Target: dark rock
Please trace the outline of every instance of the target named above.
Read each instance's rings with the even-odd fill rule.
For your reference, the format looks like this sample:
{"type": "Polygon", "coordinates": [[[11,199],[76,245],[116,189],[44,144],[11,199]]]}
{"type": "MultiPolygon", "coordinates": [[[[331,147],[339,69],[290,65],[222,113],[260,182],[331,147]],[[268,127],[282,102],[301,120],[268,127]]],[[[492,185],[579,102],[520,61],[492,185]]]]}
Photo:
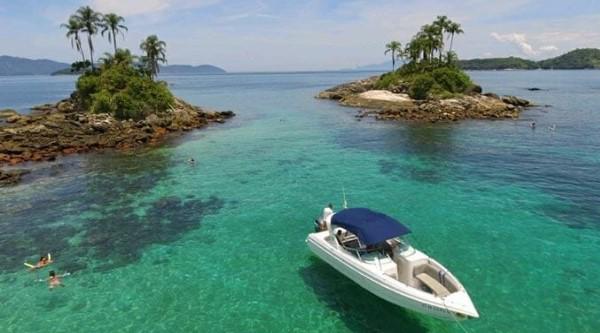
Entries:
{"type": "Polygon", "coordinates": [[[485,93],[482,95],[489,97],[497,99],[500,99],[499,95],[498,95],[494,93],[491,93],[487,92],[489,93],[485,93]]]}
{"type": "Polygon", "coordinates": [[[219,112],[219,115],[224,118],[230,118],[236,116],[236,115],[233,111],[229,110],[225,111],[219,112]]]}
{"type": "Polygon", "coordinates": [[[530,102],[524,99],[519,98],[514,96],[504,96],[500,99],[504,102],[508,104],[511,104],[515,106],[522,107],[529,106],[530,104],[530,102]]]}
{"type": "Polygon", "coordinates": [[[20,182],[23,175],[24,175],[30,172],[27,170],[14,170],[6,171],[0,170],[0,187],[3,186],[12,185],[16,184],[20,182]]]}
{"type": "Polygon", "coordinates": [[[482,87],[478,85],[474,84],[475,85],[470,86],[465,93],[466,94],[470,95],[481,94],[482,92],[482,87]]]}

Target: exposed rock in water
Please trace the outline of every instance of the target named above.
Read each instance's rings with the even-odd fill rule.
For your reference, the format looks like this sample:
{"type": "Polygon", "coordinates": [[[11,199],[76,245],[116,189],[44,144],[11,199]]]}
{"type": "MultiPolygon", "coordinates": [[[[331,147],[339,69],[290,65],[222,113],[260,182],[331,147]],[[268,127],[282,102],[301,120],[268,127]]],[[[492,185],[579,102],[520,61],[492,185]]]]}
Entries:
{"type": "MultiPolygon", "coordinates": [[[[166,112],[159,114],[153,114],[137,122],[130,120],[119,121],[109,114],[95,114],[76,111],[70,100],[64,100],[54,105],[48,104],[36,107],[33,115],[19,115],[13,110],[0,110],[0,120],[4,119],[6,123],[0,126],[0,165],[14,165],[29,161],[52,161],[58,156],[109,148],[126,149],[136,148],[148,144],[155,144],[162,141],[168,134],[175,134],[206,126],[211,123],[222,123],[236,114],[231,111],[218,112],[208,111],[179,100],[166,112]]],[[[19,180],[21,176],[3,171],[0,185],[19,180]]]]}
{"type": "Polygon", "coordinates": [[[400,85],[391,87],[386,90],[374,90],[375,84],[379,77],[371,77],[371,78],[340,85],[318,93],[317,98],[337,100],[343,106],[356,107],[370,111],[360,111],[356,118],[362,118],[368,115],[373,115],[376,119],[387,120],[410,120],[430,122],[447,121],[454,121],[466,119],[487,119],[518,118],[519,114],[523,107],[533,106],[529,101],[513,96],[501,96],[491,93],[482,94],[481,86],[473,86],[467,93],[453,98],[441,99],[415,100],[406,95],[408,88],[400,85]]]}
{"type": "Polygon", "coordinates": [[[340,100],[349,95],[361,93],[374,89],[375,84],[379,78],[379,76],[374,76],[367,79],[352,82],[340,85],[326,90],[318,94],[317,98],[325,99],[340,100]]]}

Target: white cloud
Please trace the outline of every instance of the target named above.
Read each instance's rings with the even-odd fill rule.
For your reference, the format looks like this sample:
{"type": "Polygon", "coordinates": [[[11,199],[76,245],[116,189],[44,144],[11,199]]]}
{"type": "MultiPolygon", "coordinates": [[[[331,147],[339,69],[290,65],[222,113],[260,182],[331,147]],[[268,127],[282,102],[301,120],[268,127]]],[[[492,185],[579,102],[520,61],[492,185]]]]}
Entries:
{"type": "Polygon", "coordinates": [[[534,56],[539,53],[534,49],[532,45],[528,43],[525,34],[517,33],[499,34],[495,32],[492,32],[491,35],[493,38],[501,42],[507,42],[512,43],[518,47],[523,54],[530,56],[534,56]]]}
{"type": "Polygon", "coordinates": [[[218,3],[221,0],[92,0],[91,6],[102,12],[116,12],[124,16],[131,16],[158,13],[167,10],[175,10],[204,7],[218,3]]]}
{"type": "Polygon", "coordinates": [[[542,46],[539,48],[541,52],[542,51],[546,51],[548,52],[557,51],[558,49],[559,48],[554,45],[545,45],[547,46],[542,46]]]}
{"type": "Polygon", "coordinates": [[[532,45],[528,40],[525,34],[521,33],[515,33],[499,34],[493,31],[490,35],[498,41],[511,43],[518,47],[520,51],[524,54],[528,56],[536,56],[542,53],[549,53],[554,52],[559,50],[558,46],[552,45],[544,45],[537,48],[532,45]]]}

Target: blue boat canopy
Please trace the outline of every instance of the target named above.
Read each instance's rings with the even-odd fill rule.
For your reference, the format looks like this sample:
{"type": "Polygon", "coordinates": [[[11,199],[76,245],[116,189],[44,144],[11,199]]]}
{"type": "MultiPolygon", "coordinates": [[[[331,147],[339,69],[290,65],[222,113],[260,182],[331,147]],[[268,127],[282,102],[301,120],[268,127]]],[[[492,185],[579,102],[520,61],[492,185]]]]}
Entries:
{"type": "Polygon", "coordinates": [[[332,218],[331,223],[344,228],[357,236],[362,244],[367,245],[374,245],[389,239],[407,234],[411,232],[408,228],[396,220],[382,213],[376,212],[366,208],[348,208],[340,211],[334,214],[332,218]]]}

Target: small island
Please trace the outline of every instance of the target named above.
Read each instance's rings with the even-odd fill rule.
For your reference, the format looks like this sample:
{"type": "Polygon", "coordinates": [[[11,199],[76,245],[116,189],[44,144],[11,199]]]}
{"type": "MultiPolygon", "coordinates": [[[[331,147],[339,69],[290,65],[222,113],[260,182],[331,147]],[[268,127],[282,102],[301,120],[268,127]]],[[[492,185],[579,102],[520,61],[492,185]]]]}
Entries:
{"type": "Polygon", "coordinates": [[[410,120],[431,122],[446,121],[455,121],[465,119],[486,119],[517,118],[523,107],[532,106],[529,101],[513,96],[501,96],[491,93],[482,93],[482,88],[474,83],[467,74],[460,69],[456,53],[452,49],[454,37],[463,32],[459,24],[451,21],[445,16],[438,16],[433,23],[424,26],[403,49],[400,42],[393,41],[386,45],[386,54],[391,54],[392,62],[392,72],[362,80],[340,85],[319,93],[316,98],[336,100],[342,105],[365,109],[356,116],[360,118],[370,115],[382,120],[410,120]],[[399,69],[395,68],[396,60],[405,62],[399,69]],[[445,40],[450,40],[449,49],[445,49],[445,40]]]}
{"type": "MultiPolygon", "coordinates": [[[[110,148],[130,149],[160,142],[170,134],[176,134],[205,126],[211,123],[221,123],[235,115],[232,111],[217,112],[204,110],[175,97],[169,90],[166,83],[156,80],[160,63],[166,63],[166,43],[152,35],[143,40],[140,47],[144,54],[138,57],[131,54],[130,50],[117,48],[116,38],[127,29],[123,24],[123,18],[115,14],[102,15],[87,7],[81,7],[64,26],[74,48],[81,54],[82,60],[73,64],[73,70],[83,72],[76,82],[76,89],[70,97],[57,103],[34,107],[31,115],[22,115],[13,110],[0,110],[0,167],[31,161],[54,161],[58,156],[110,148]],[[103,55],[97,67],[93,57],[92,36],[99,32],[108,36],[114,47],[114,53],[103,55]],[[89,58],[85,55],[81,34],[87,35],[89,58]]],[[[16,184],[27,170],[12,169],[0,171],[0,185],[16,184]]]]}

